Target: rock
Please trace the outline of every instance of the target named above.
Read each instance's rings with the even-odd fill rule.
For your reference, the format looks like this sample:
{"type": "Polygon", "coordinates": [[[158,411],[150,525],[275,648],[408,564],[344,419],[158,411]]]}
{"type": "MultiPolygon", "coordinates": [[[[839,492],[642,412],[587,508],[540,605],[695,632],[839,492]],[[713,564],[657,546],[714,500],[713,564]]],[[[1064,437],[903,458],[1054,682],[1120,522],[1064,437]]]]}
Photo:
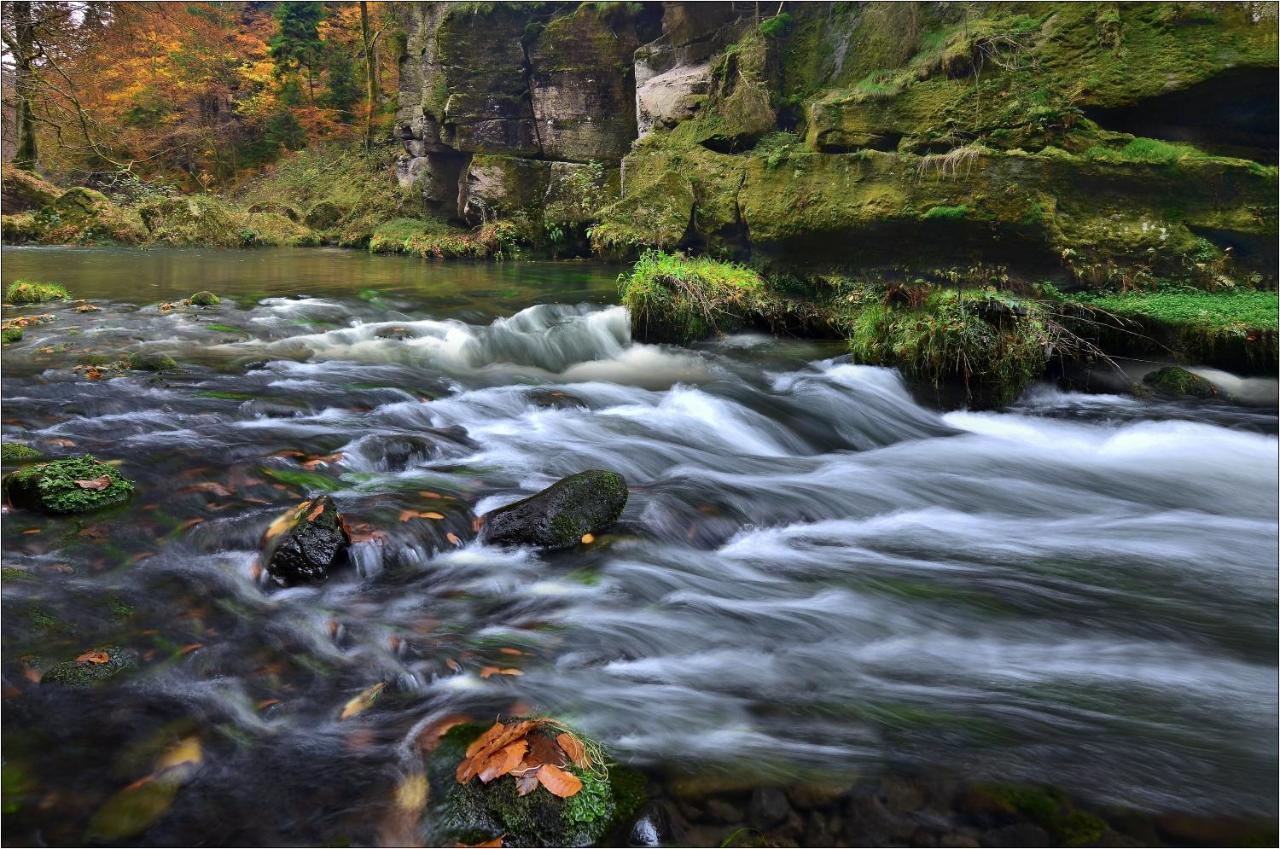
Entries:
{"type": "Polygon", "coordinates": [[[60,194],[62,190],[31,172],[6,163],[2,170],[3,192],[0,192],[0,211],[7,215],[40,209],[54,202],[60,194]]]}
{"type": "Polygon", "coordinates": [[[705,816],[713,821],[724,824],[740,824],[746,819],[742,807],[724,799],[713,798],[705,802],[705,816]]]}
{"type": "Polygon", "coordinates": [[[95,649],[82,655],[83,660],[72,660],[57,664],[44,673],[40,680],[42,685],[57,685],[73,688],[87,688],[106,681],[135,666],[137,662],[135,653],[129,650],[113,646],[108,646],[95,649]]]}
{"type": "Polygon", "coordinates": [[[267,533],[268,541],[275,540],[267,559],[267,570],[277,584],[286,585],[327,579],[329,569],[335,565],[345,553],[350,543],[350,539],[333,500],[326,494],[303,503],[272,526],[267,533]]]}
{"type": "Polygon", "coordinates": [[[152,352],[136,352],[128,355],[127,361],[130,368],[137,370],[157,372],[178,369],[178,363],[170,356],[162,353],[152,352]]]}
{"type": "Polygon", "coordinates": [[[407,327],[399,326],[392,326],[380,328],[373,334],[378,338],[383,339],[402,340],[416,337],[417,333],[407,327]]]}
{"type": "Polygon", "coordinates": [[[1169,366],[1149,373],[1143,377],[1143,383],[1157,393],[1167,397],[1175,397],[1207,399],[1222,396],[1220,389],[1210,381],[1186,369],[1174,366],[1169,366]]]}
{"type": "Polygon", "coordinates": [[[849,793],[852,785],[845,784],[806,783],[790,787],[787,792],[791,804],[800,809],[805,810],[827,807],[849,793]]]}
{"type": "Polygon", "coordinates": [[[219,296],[207,290],[202,290],[191,295],[187,300],[192,306],[212,306],[220,304],[221,300],[219,296]]]}
{"type": "Polygon", "coordinates": [[[765,830],[777,826],[786,821],[791,811],[790,806],[783,791],[777,788],[768,787],[755,789],[752,794],[749,806],[749,821],[754,828],[765,830]]]}
{"type": "Polygon", "coordinates": [[[128,501],[134,491],[134,484],[112,466],[99,461],[90,454],[33,465],[11,473],[3,479],[4,492],[15,506],[38,510],[53,514],[66,514],[88,512],[128,501]]]}
{"type": "Polygon", "coordinates": [[[38,450],[24,444],[5,442],[0,445],[0,461],[5,465],[21,463],[39,459],[43,456],[38,450]]]}
{"type": "Polygon", "coordinates": [[[645,806],[628,831],[627,847],[654,847],[678,844],[673,829],[670,815],[664,806],[654,803],[645,806]]]}
{"type": "Polygon", "coordinates": [[[563,549],[576,545],[584,534],[596,534],[612,525],[621,514],[628,497],[625,479],[613,471],[591,470],[567,477],[535,495],[485,514],[483,538],[487,543],[517,545],[534,545],[549,549],[563,549]]]}
{"type": "Polygon", "coordinates": [[[695,65],[680,65],[653,76],[637,86],[636,99],[638,130],[641,138],[656,127],[670,128],[682,121],[692,118],[704,102],[710,89],[711,73],[709,63],[695,65]]]}
{"type": "Polygon", "coordinates": [[[261,203],[255,203],[248,208],[248,212],[252,214],[271,214],[282,215],[290,221],[296,223],[300,221],[301,217],[297,210],[292,207],[282,203],[266,202],[261,203]]]}

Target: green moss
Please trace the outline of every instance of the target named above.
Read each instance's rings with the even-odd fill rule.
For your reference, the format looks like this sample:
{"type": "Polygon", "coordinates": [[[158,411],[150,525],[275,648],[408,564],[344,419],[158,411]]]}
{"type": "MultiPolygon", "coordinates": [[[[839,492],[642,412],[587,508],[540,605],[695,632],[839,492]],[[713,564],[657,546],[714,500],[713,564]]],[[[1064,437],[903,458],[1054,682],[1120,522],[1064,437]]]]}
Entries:
{"type": "Polygon", "coordinates": [[[9,326],[0,329],[0,339],[4,344],[8,344],[20,341],[24,338],[24,332],[23,328],[16,326],[9,326]]]}
{"type": "Polygon", "coordinates": [[[26,445],[9,442],[5,442],[0,445],[0,461],[6,465],[25,462],[42,458],[42,454],[37,450],[26,445]]]}
{"type": "Polygon", "coordinates": [[[221,303],[221,298],[215,294],[206,290],[202,290],[191,295],[187,300],[191,305],[198,306],[213,306],[221,303]]]}
{"type": "Polygon", "coordinates": [[[15,504],[57,514],[88,512],[127,501],[134,491],[134,484],[118,472],[113,466],[99,461],[90,455],[36,464],[14,472],[4,477],[4,488],[15,504]],[[86,488],[77,481],[95,481],[104,477],[108,480],[108,485],[103,489],[86,488]]]}
{"type": "Polygon", "coordinates": [[[1157,291],[1117,293],[1077,293],[1070,296],[1073,301],[1102,309],[1123,316],[1145,317],[1169,324],[1200,327],[1220,332],[1247,332],[1251,330],[1276,330],[1280,306],[1276,291],[1241,289],[1209,291],[1187,287],[1167,287],[1157,291]]]}
{"type": "Polygon", "coordinates": [[[298,469],[287,469],[268,467],[262,467],[261,472],[274,480],[287,485],[293,486],[308,492],[333,492],[342,489],[342,484],[335,480],[320,474],[298,469]]]}
{"type": "Polygon", "coordinates": [[[92,650],[107,654],[108,660],[104,663],[73,660],[62,662],[49,669],[41,678],[41,685],[57,685],[74,688],[87,688],[103,683],[136,666],[136,659],[133,652],[116,646],[106,646],[92,650]]]}
{"type": "Polygon", "coordinates": [[[758,303],[764,292],[764,282],[759,274],[743,266],[702,257],[691,258],[651,251],[644,254],[621,284],[622,303],[630,309],[633,327],[639,330],[638,337],[652,341],[690,342],[721,332],[737,329],[748,315],[758,311],[758,303]]]}
{"type": "Polygon", "coordinates": [[[1025,816],[1047,829],[1065,846],[1084,846],[1096,844],[1109,831],[1105,821],[1091,813],[1074,808],[1068,798],[1057,789],[1009,785],[992,785],[977,788],[993,801],[1011,811],[1025,816]]]}
{"type": "Polygon", "coordinates": [[[34,304],[57,300],[66,300],[70,298],[68,291],[60,284],[44,283],[22,280],[18,280],[9,285],[4,300],[16,305],[34,304]]]}
{"type": "Polygon", "coordinates": [[[1084,155],[1091,159],[1120,162],[1133,162],[1168,165],[1175,164],[1189,158],[1203,158],[1207,155],[1189,144],[1173,143],[1147,138],[1135,138],[1119,149],[1112,149],[1104,147],[1092,147],[1085,151],[1084,155]]]}
{"type": "Polygon", "coordinates": [[[968,213],[968,207],[962,205],[950,206],[941,205],[930,207],[922,216],[922,220],[948,219],[953,220],[965,218],[968,213]]]}
{"type": "Polygon", "coordinates": [[[212,323],[205,326],[210,330],[226,333],[249,335],[245,329],[219,323],[212,323]]]}
{"type": "Polygon", "coordinates": [[[488,222],[472,230],[457,228],[437,219],[417,219],[397,218],[377,225],[373,230],[368,242],[369,251],[376,253],[402,253],[429,258],[448,259],[462,258],[481,259],[502,257],[517,253],[523,237],[513,222],[502,220],[488,222]]]}
{"type": "Polygon", "coordinates": [[[150,352],[134,352],[127,355],[125,361],[130,369],[156,372],[174,370],[178,368],[177,362],[171,357],[165,354],[150,352]]]}
{"type": "Polygon", "coordinates": [[[1149,373],[1142,379],[1145,385],[1162,394],[1182,397],[1211,398],[1220,394],[1217,388],[1211,381],[1180,367],[1165,367],[1149,373]]]}

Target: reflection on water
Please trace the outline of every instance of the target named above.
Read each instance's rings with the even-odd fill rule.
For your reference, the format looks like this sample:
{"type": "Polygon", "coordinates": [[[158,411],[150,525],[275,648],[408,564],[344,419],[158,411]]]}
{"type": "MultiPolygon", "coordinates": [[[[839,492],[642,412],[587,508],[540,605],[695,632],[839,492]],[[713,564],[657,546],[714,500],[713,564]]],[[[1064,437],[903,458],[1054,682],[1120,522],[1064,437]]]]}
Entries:
{"type": "Polygon", "coordinates": [[[846,776],[877,762],[944,767],[970,779],[1047,782],[1094,801],[1156,811],[1275,816],[1277,429],[1273,412],[1230,405],[1158,404],[1037,389],[1009,412],[937,414],[914,403],[893,371],[854,365],[812,346],[742,336],[692,350],[632,344],[624,309],[611,305],[616,270],[590,266],[452,266],[324,251],[136,252],[6,250],[4,275],[53,278],[104,308],[85,315],[66,305],[4,353],[5,436],[56,454],[86,451],[118,460],[140,486],[133,504],[102,516],[53,520],[15,511],[4,522],[5,762],[27,803],[17,822],[52,842],[76,842],[99,804],[142,774],[168,739],[200,733],[205,760],[148,842],[369,841],[398,778],[418,757],[416,733],[444,714],[542,710],[581,725],[629,763],[675,771],[712,766],[766,779],[846,776]],[[619,528],[588,548],[550,556],[471,542],[474,516],[584,468],[612,468],[627,476],[632,494],[619,528]],[[360,532],[352,569],[319,586],[274,591],[255,579],[259,537],[280,510],[327,490],[360,532]],[[124,682],[86,695],[32,684],[35,670],[107,643],[136,650],[140,663],[124,682]],[[109,373],[95,383],[72,369],[85,351],[161,350],[181,363],[176,373],[109,373]],[[242,298],[205,310],[161,312],[154,304],[202,287],[242,298]],[[380,680],[386,695],[358,721],[337,719],[347,700],[380,680]],[[480,676],[489,665],[520,668],[522,676],[480,676]],[[444,520],[403,519],[405,510],[438,512],[444,520]]]}

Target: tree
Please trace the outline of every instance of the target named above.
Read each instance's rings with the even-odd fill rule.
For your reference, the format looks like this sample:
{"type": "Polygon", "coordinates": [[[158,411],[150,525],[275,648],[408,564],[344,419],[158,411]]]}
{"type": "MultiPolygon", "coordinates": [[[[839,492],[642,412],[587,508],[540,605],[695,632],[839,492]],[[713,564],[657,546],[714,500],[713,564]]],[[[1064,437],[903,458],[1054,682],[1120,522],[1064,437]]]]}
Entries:
{"type": "Polygon", "coordinates": [[[361,21],[361,32],[363,51],[365,60],[366,92],[366,104],[367,110],[364,142],[366,150],[371,149],[374,123],[374,115],[377,103],[376,59],[375,48],[376,35],[371,36],[370,25],[366,0],[360,0],[359,5],[361,21]]]}
{"type": "Polygon", "coordinates": [[[350,123],[353,118],[352,107],[360,98],[361,92],[356,82],[354,66],[349,53],[342,45],[329,46],[327,67],[328,77],[328,91],[325,101],[326,105],[342,113],[341,120],[345,123],[350,123]]]}
{"type": "Polygon", "coordinates": [[[270,40],[270,54],[277,67],[277,73],[282,76],[302,69],[306,71],[310,101],[314,104],[314,77],[315,67],[322,54],[323,44],[319,35],[319,25],[324,13],[320,2],[285,2],[277,5],[274,16],[279,28],[278,34],[270,40]]]}

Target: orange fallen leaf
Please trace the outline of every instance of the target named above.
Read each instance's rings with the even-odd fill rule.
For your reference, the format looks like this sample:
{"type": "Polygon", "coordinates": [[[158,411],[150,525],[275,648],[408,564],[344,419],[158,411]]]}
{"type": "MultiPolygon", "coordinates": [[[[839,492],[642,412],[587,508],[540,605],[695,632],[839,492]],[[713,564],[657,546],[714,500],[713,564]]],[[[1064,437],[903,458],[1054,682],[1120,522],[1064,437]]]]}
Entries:
{"type": "Polygon", "coordinates": [[[419,491],[418,494],[425,498],[429,498],[436,499],[445,498],[441,494],[431,491],[419,491]]]}
{"type": "Polygon", "coordinates": [[[594,534],[587,533],[582,535],[580,542],[583,544],[592,544],[595,540],[594,534]]]}
{"type": "Polygon", "coordinates": [[[423,751],[428,752],[434,751],[438,746],[443,736],[452,728],[472,721],[472,717],[465,714],[450,714],[426,726],[418,735],[418,744],[423,751]]]}
{"type": "Polygon", "coordinates": [[[511,743],[489,756],[479,770],[478,775],[482,783],[486,784],[511,772],[522,760],[528,748],[528,742],[522,739],[511,743]]]}
{"type": "Polygon", "coordinates": [[[197,642],[182,646],[179,650],[178,655],[185,655],[203,647],[202,643],[197,642]]]}
{"type": "Polygon", "coordinates": [[[41,533],[41,528],[29,528],[22,531],[23,535],[36,535],[41,533]]]}
{"type": "Polygon", "coordinates": [[[503,839],[505,835],[483,842],[475,844],[458,843],[454,845],[460,849],[498,849],[504,846],[503,839]]]}
{"type": "Polygon", "coordinates": [[[521,656],[525,653],[519,649],[511,647],[503,647],[499,649],[500,653],[513,656],[521,656]]]}
{"type": "Polygon", "coordinates": [[[256,706],[258,710],[263,710],[274,705],[281,703],[281,700],[276,698],[269,698],[258,702],[256,706]]]}
{"type": "Polygon", "coordinates": [[[178,491],[181,493],[202,492],[208,492],[224,498],[230,497],[234,495],[233,491],[226,486],[218,482],[210,481],[196,484],[185,487],[178,491]]]}
{"type": "Polygon", "coordinates": [[[308,514],[306,519],[308,522],[312,522],[324,512],[325,504],[322,499],[318,499],[314,502],[314,506],[308,514]]]}
{"type": "Polygon", "coordinates": [[[76,658],[76,663],[81,663],[104,664],[110,661],[108,653],[100,651],[90,651],[82,654],[76,658]]]}
{"type": "Polygon", "coordinates": [[[111,477],[105,474],[97,478],[85,480],[78,479],[74,481],[79,488],[87,490],[100,491],[107,488],[111,483],[111,477]]]}
{"type": "Polygon", "coordinates": [[[446,517],[443,514],[432,511],[419,513],[420,517],[435,520],[442,520],[446,517]]]}
{"type": "Polygon", "coordinates": [[[57,447],[71,448],[76,446],[76,444],[73,440],[65,438],[52,438],[46,441],[51,445],[57,447]]]}
{"type": "Polygon", "coordinates": [[[582,788],[582,783],[576,776],[550,764],[543,764],[538,770],[537,774],[538,780],[549,792],[561,798],[568,798],[579,792],[582,788]]]}
{"type": "Polygon", "coordinates": [[[96,367],[89,367],[85,372],[86,378],[91,381],[97,381],[101,379],[103,375],[102,371],[96,367]]]}
{"type": "Polygon", "coordinates": [[[469,758],[473,756],[487,746],[501,735],[505,728],[504,723],[497,722],[469,744],[465,752],[465,756],[469,758]]]}
{"type": "Polygon", "coordinates": [[[455,659],[450,658],[446,660],[446,666],[454,672],[459,674],[462,670],[460,665],[455,659]]]}
{"type": "Polygon", "coordinates": [[[446,539],[451,543],[456,546],[461,545],[461,540],[458,536],[451,532],[446,532],[446,539]]]}
{"type": "Polygon", "coordinates": [[[577,767],[584,769],[591,767],[591,760],[584,744],[574,735],[567,732],[562,732],[556,736],[556,741],[577,767]]]}
{"type": "Polygon", "coordinates": [[[481,678],[486,679],[499,672],[499,668],[494,666],[485,666],[480,670],[479,674],[481,678]]]}
{"type": "Polygon", "coordinates": [[[346,703],[339,717],[341,721],[358,715],[368,709],[377,699],[385,687],[385,682],[379,682],[366,689],[346,703]]]}

